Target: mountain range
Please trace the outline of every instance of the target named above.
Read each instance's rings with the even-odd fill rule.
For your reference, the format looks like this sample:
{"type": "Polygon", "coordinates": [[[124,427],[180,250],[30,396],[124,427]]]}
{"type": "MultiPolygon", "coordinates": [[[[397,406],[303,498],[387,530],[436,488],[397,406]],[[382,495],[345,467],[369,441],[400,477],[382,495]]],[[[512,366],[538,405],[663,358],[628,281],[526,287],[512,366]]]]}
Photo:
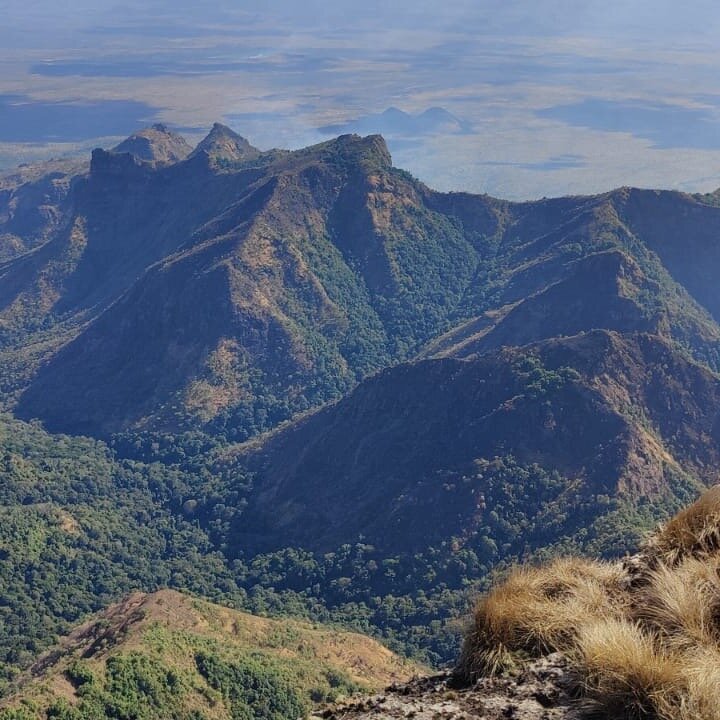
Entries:
{"type": "Polygon", "coordinates": [[[348,121],[344,123],[320,127],[319,131],[324,134],[335,135],[345,133],[369,134],[376,133],[391,136],[415,137],[424,135],[441,134],[453,134],[471,131],[471,126],[441,107],[433,107],[415,115],[410,114],[394,107],[390,107],[381,113],[362,116],[348,121]]]}
{"type": "Polygon", "coordinates": [[[32,250],[0,265],[0,319],[5,393],[19,418],[40,418],[50,430],[105,436],[131,428],[172,431],[200,427],[241,441],[315,405],[340,397],[366,376],[417,356],[450,355],[456,357],[597,329],[658,334],[713,369],[718,363],[720,301],[714,283],[720,213],[709,198],[626,189],[591,198],[567,198],[518,204],[458,193],[436,193],[393,166],[382,137],[346,136],[302,151],[261,153],[230,130],[217,124],[194,151],[162,125],[137,134],[110,152],[96,150],[86,174],[56,177],[57,172],[6,190],[6,255],[13,246],[32,250]],[[29,193],[43,194],[34,216],[24,207],[29,193]]]}
{"type": "Polygon", "coordinates": [[[720,439],[720,196],[622,188],[599,195],[514,203],[476,194],[436,192],[395,166],[382,137],[347,135],[299,151],[261,150],[218,123],[195,148],[162,124],[137,133],[111,150],[95,150],[89,163],[53,162],[41,167],[24,167],[0,180],[0,404],[0,456],[4,464],[2,556],[12,620],[0,636],[3,670],[10,679],[69,625],[131,590],[170,587],[259,611],[290,612],[375,633],[396,649],[435,663],[452,660],[457,647],[456,619],[466,609],[469,596],[510,563],[567,550],[611,557],[634,547],[644,532],[717,479],[720,439]]]}

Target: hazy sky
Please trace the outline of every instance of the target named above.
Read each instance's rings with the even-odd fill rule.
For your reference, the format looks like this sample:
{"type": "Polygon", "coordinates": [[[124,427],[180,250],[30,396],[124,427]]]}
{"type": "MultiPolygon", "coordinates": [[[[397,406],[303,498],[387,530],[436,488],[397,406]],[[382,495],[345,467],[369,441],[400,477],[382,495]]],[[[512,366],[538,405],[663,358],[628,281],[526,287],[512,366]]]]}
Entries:
{"type": "Polygon", "coordinates": [[[602,191],[621,184],[704,190],[720,187],[720,5],[708,2],[538,0],[534,2],[482,1],[278,0],[201,3],[184,0],[94,1],[0,0],[0,167],[113,141],[148,123],[162,121],[196,138],[215,120],[224,121],[260,147],[295,147],[319,141],[336,131],[385,132],[396,163],[439,189],[463,189],[513,198],[602,191]],[[408,114],[382,113],[391,106],[408,114]],[[447,113],[424,113],[431,108],[443,108],[447,113]]]}

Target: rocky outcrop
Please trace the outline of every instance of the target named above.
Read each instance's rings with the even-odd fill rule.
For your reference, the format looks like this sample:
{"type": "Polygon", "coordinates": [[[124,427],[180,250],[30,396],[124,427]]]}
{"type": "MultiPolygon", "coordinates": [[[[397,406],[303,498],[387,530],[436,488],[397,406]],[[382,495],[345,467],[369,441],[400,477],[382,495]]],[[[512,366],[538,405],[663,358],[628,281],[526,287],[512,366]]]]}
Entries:
{"type": "Polygon", "coordinates": [[[191,147],[182,136],[172,132],[164,124],[156,124],[132,135],[113,149],[114,154],[129,154],[141,161],[148,162],[158,165],[170,165],[185,159],[192,151],[191,147]]]}
{"type": "Polygon", "coordinates": [[[247,140],[236,133],[226,126],[215,122],[210,132],[197,146],[191,153],[189,157],[205,156],[214,164],[219,165],[230,163],[235,163],[257,159],[262,154],[259,150],[251,145],[247,140]]]}
{"type": "Polygon", "coordinates": [[[557,653],[531,662],[518,674],[480,680],[471,687],[455,688],[450,674],[442,674],[388,687],[385,692],[362,700],[328,707],[316,712],[312,718],[327,720],[392,720],[411,718],[415,720],[470,720],[476,718],[487,720],[577,720],[579,715],[573,701],[572,676],[567,662],[561,654],[557,653]]]}

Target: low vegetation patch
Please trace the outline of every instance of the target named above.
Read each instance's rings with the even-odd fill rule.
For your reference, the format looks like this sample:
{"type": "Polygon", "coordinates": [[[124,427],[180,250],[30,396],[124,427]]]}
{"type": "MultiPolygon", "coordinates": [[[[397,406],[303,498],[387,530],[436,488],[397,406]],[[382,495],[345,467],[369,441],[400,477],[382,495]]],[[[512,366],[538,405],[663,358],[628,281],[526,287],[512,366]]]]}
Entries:
{"type": "Polygon", "coordinates": [[[17,681],[10,696],[0,701],[0,720],[230,720],[296,720],[307,717],[313,706],[384,687],[392,682],[405,681],[424,669],[401,659],[368,637],[298,621],[261,618],[168,590],[152,594],[135,593],[80,626],[42,657],[17,681]]]}
{"type": "Polygon", "coordinates": [[[543,567],[524,567],[516,570],[478,602],[455,674],[459,683],[471,684],[481,678],[521,669],[524,660],[562,651],[573,663],[575,691],[582,711],[587,718],[616,718],[620,720],[717,720],[720,713],[720,486],[716,486],[658,530],[647,542],[639,554],[614,564],[571,558],[557,560],[543,567]]]}

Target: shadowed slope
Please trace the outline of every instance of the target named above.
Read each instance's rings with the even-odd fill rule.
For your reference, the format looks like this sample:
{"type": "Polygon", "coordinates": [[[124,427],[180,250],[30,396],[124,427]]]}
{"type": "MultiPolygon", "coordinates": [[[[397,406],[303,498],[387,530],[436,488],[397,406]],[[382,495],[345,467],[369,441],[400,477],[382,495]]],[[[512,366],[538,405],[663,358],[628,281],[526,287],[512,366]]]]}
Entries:
{"type": "MultiPolygon", "coordinates": [[[[388,364],[435,333],[453,309],[446,296],[435,296],[438,284],[458,297],[475,268],[464,239],[443,218],[423,209],[410,181],[394,174],[382,139],[347,137],[271,161],[269,166],[216,172],[203,165],[204,154],[165,169],[150,170],[124,157],[96,153],[91,177],[122,207],[105,213],[114,220],[109,236],[88,237],[51,307],[77,314],[99,289],[106,293],[108,308],[43,368],[17,407],[22,417],[42,416],[49,427],[88,432],[107,432],[146,422],[171,426],[233,418],[241,438],[252,432],[257,413],[270,414],[273,423],[309,406],[340,395],[365,374],[388,364]],[[154,185],[175,193],[187,182],[202,182],[211,199],[195,205],[169,204],[167,218],[154,213],[143,223],[142,203],[158,200],[154,185]],[[139,197],[131,206],[111,186],[137,176],[139,197]],[[127,233],[132,242],[118,242],[123,211],[142,231],[127,233]],[[388,183],[417,207],[412,220],[407,205],[379,192],[388,183]],[[424,240],[398,234],[396,224],[411,221],[424,240]],[[353,236],[346,223],[364,222],[355,237],[359,247],[344,244],[353,236]],[[421,282],[412,280],[417,262],[428,268],[421,282]],[[153,262],[137,280],[129,281],[134,268],[153,262]],[[342,196],[347,189],[366,187],[358,196],[342,196]],[[96,283],[99,275],[114,268],[106,283],[96,283]],[[116,274],[127,258],[127,273],[116,274]],[[118,298],[109,304],[113,284],[118,298]],[[375,257],[358,261],[367,250],[375,257]]],[[[45,277],[37,268],[46,260],[26,259],[28,276],[45,277]]],[[[18,277],[18,264],[7,270],[18,277]]]]}
{"type": "MultiPolygon", "coordinates": [[[[673,495],[682,467],[709,481],[718,462],[720,379],[676,352],[672,345],[650,335],[623,335],[599,332],[486,354],[468,362],[449,359],[424,361],[390,370],[360,385],[348,398],[270,436],[265,442],[245,450],[248,461],[259,470],[255,503],[238,528],[238,544],[275,545],[278,541],[321,550],[362,536],[369,543],[411,551],[453,536],[484,535],[493,519],[484,504],[492,473],[481,469],[500,456],[510,456],[524,467],[533,464],[559,472],[564,480],[527,503],[592,503],[576,516],[568,512],[564,532],[587,523],[604,511],[590,500],[597,495],[631,498],[673,495]]],[[[523,542],[540,546],[542,541],[527,532],[523,542]]]]}

